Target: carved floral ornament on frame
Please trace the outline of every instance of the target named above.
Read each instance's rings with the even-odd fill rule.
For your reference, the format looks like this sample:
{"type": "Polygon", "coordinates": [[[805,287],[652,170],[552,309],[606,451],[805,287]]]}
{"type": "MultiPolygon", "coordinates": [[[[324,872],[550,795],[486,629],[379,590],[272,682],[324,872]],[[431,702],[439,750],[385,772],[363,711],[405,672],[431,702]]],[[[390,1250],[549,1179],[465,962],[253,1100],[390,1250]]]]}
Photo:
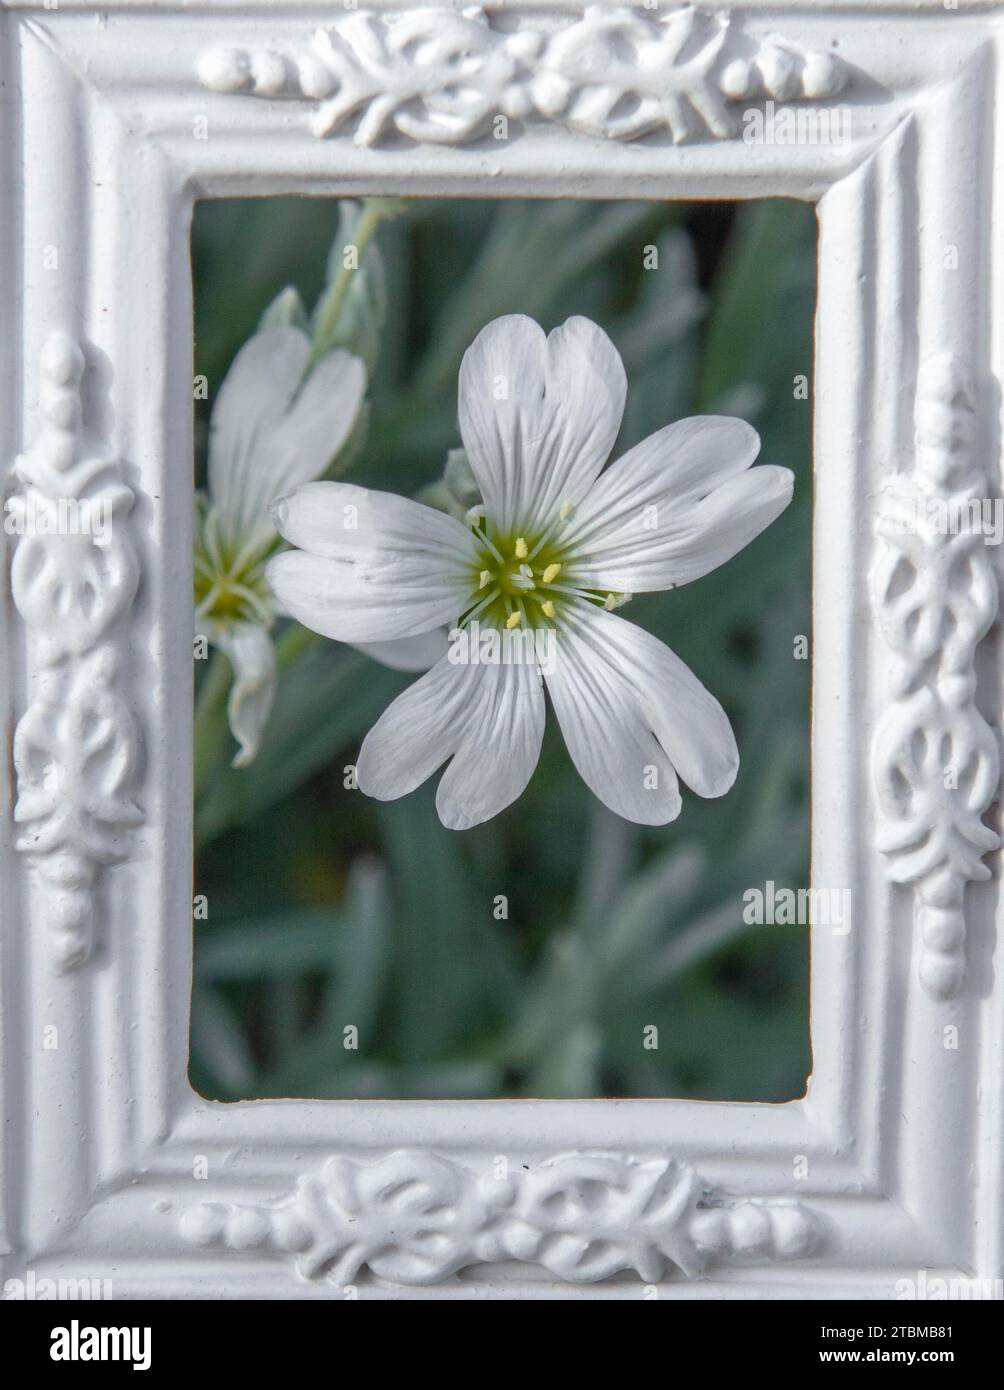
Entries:
{"type": "Polygon", "coordinates": [[[310,129],[325,137],[356,121],[355,141],[373,146],[394,132],[416,142],[463,143],[483,135],[494,117],[555,121],[578,133],[625,141],[664,131],[677,143],[696,138],[731,138],[736,132],[734,104],[767,96],[785,103],[830,99],[840,93],[849,78],[843,62],[832,52],[806,49],[781,38],[749,40],[731,15],[711,15],[686,5],[658,19],[632,9],[596,5],[550,29],[521,16],[512,28],[491,21],[479,7],[457,13],[430,7],[387,16],[360,11],[316,32],[309,45],[298,51],[213,46],[199,57],[199,76],[206,87],[219,92],[249,93],[267,98],[298,97],[311,102],[310,129]]]}
{"type": "MultiPolygon", "coordinates": [[[[375,799],[407,795],[439,767],[413,733],[456,723],[437,802],[442,823],[462,831],[518,799],[535,770],[546,684],[572,760],[590,789],[620,816],[664,825],[680,812],[679,780],[704,797],[729,793],[737,746],[717,698],[623,607],[634,595],[699,580],[775,523],[791,497],[788,471],[756,458],[756,433],[739,419],[671,422],[609,463],[629,383],[604,331],[577,317],[547,337],[528,319],[496,318],[469,344],[459,384],[461,434],[478,499],[455,511],[320,478],[337,408],[338,447],[348,446],[366,382],[352,343],[325,342],[288,302],[259,331],[216,406],[207,491],[197,518],[199,630],[234,672],[227,717],[241,757],[254,760],[274,694],[273,622],[280,611],[335,642],[384,647],[479,622],[500,634],[562,632],[580,656],[575,671],[504,665],[497,686],[464,689],[457,670],[398,649],[415,682],[379,716],[359,755],[359,787],[375,799]],[[621,710],[665,775],[654,812],[591,754],[584,680],[641,654],[634,679],[616,689],[621,710]],[[640,544],[617,504],[650,495],[656,508],[670,495],[685,517],[685,531],[640,544]],[[508,744],[487,793],[465,776],[464,757],[492,758],[483,732],[504,725],[508,744]],[[235,432],[255,415],[273,451],[267,467],[235,432]],[[524,372],[527,386],[499,404],[484,382],[524,372]],[[547,440],[547,450],[511,469],[514,438],[547,440]],[[677,459],[673,490],[654,467],[660,444],[677,459]],[[234,556],[242,559],[239,585],[220,580],[234,556]],[[658,695],[669,688],[678,702],[666,721],[658,695]],[[292,424],[305,447],[287,451],[283,431],[292,424]]],[[[832,51],[747,25],[746,17],[683,7],[663,13],[595,6],[540,22],[530,13],[433,8],[348,13],[299,41],[243,34],[198,46],[191,81],[231,102],[271,102],[280,120],[292,102],[310,135],[369,149],[477,144],[498,120],[549,126],[576,140],[690,147],[739,139],[741,103],[812,106],[853,90],[858,72],[832,51]]],[[[489,1160],[409,1147],[350,1157],[334,1145],[286,1178],[201,1198],[190,1186],[163,1206],[182,1249],[273,1261],[302,1278],[344,1285],[366,1274],[403,1286],[442,1283],[467,1267],[516,1261],[568,1282],[701,1277],[714,1269],[828,1256],[840,1241],[820,1202],[778,1195],[742,1197],[683,1156],[586,1147],[495,1173],[489,1160]]],[[[93,347],[68,316],[50,325],[37,365],[37,402],[16,466],[11,596],[29,635],[31,682],[14,734],[16,848],[34,867],[53,979],[85,981],[103,968],[103,903],[153,811],[143,780],[154,730],[133,697],[132,618],[145,591],[134,472],[86,388],[93,347]],[[60,517],[72,511],[110,524],[68,537],[60,517]]],[[[915,373],[912,453],[880,496],[867,563],[871,618],[890,676],[890,696],[869,746],[875,845],[887,875],[914,903],[917,991],[933,1005],[951,1004],[965,991],[967,885],[987,880],[1001,837],[986,823],[999,796],[998,734],[977,697],[977,669],[1000,608],[992,553],[973,527],[942,527],[941,515],[974,516],[993,483],[981,427],[982,372],[957,351],[924,353],[915,373]]]]}

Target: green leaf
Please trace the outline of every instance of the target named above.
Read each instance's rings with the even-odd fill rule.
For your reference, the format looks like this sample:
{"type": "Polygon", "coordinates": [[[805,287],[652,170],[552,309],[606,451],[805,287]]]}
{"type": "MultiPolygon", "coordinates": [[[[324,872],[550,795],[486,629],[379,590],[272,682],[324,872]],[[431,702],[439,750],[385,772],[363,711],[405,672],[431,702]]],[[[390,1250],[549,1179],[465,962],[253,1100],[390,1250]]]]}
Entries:
{"type": "Polygon", "coordinates": [[[331,908],[283,910],[241,923],[200,932],[195,956],[197,977],[200,981],[216,984],[229,981],[294,976],[326,968],[332,960],[332,944],[344,929],[344,912],[331,908]]]}
{"type": "Polygon", "coordinates": [[[618,448],[619,454],[674,420],[691,414],[699,361],[699,331],[706,309],[705,297],[698,287],[696,259],[690,238],[682,228],[669,228],[657,238],[658,267],[642,271],[637,302],[630,312],[610,324],[610,335],[622,356],[630,385],[618,448]]]}
{"type": "Polygon", "coordinates": [[[502,313],[523,313],[541,319],[554,304],[560,304],[566,290],[653,218],[653,206],[636,202],[594,204],[569,201],[539,204],[513,201],[500,204],[481,252],[439,315],[430,334],[430,350],[417,375],[422,387],[453,385],[463,353],[483,326],[502,313]],[[530,266],[541,266],[541,274],[527,274],[530,266]]]}
{"type": "Polygon", "coordinates": [[[629,964],[648,961],[666,932],[667,922],[678,919],[690,906],[707,873],[707,851],[698,843],[692,842],[672,847],[625,884],[606,921],[594,928],[592,949],[597,956],[597,968],[608,984],[611,976],[629,964]]]}
{"type": "Polygon", "coordinates": [[[600,1062],[603,1046],[602,1034],[596,1026],[583,1020],[571,1027],[568,1032],[552,1041],[539,1055],[523,1086],[524,1095],[561,1098],[588,1097],[602,1093],[600,1062]]]}
{"type": "Polygon", "coordinates": [[[713,292],[700,381],[700,410],[719,411],[725,398],[746,385],[755,386],[754,399],[764,399],[780,389],[791,396],[793,371],[812,372],[811,318],[816,276],[816,226],[813,208],[793,201],[773,199],[740,204],[713,292]]]}
{"type": "Polygon", "coordinates": [[[201,846],[228,829],[258,817],[346,748],[356,743],[405,684],[405,678],[342,645],[324,641],[314,643],[282,677],[259,754],[253,763],[243,769],[221,768],[196,809],[196,843],[201,846]]]}
{"type": "Polygon", "coordinates": [[[197,983],[193,990],[191,1025],[191,1066],[194,1084],[213,1091],[240,1097],[251,1095],[255,1092],[256,1070],[250,1045],[237,1014],[217,989],[197,983]]]}
{"type": "Polygon", "coordinates": [[[315,1032],[320,1040],[340,1038],[342,1029],[351,1024],[358,1028],[362,1045],[370,1051],[368,1035],[374,1026],[389,966],[392,906],[386,869],[378,859],[368,858],[355,859],[349,874],[347,895],[340,926],[335,964],[323,996],[315,1032]]]}
{"type": "Polygon", "coordinates": [[[493,918],[494,895],[488,885],[477,878],[463,847],[463,836],[442,827],[434,809],[434,787],[427,785],[409,796],[380,806],[378,812],[395,902],[393,1035],[397,1054],[404,1060],[441,1057],[485,1034],[503,1018],[516,996],[516,979],[507,939],[508,925],[493,918]]]}

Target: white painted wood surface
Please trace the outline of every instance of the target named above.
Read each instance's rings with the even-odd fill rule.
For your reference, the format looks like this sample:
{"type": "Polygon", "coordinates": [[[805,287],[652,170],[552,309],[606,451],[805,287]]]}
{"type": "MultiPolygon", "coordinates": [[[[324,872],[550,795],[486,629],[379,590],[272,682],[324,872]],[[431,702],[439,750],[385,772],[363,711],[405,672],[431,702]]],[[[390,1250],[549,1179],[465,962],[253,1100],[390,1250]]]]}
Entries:
{"type": "Polygon", "coordinates": [[[997,4],[914,0],[748,0],[730,12],[506,2],[479,14],[449,6],[210,0],[159,3],[9,0],[0,17],[0,432],[13,492],[115,501],[115,544],[107,549],[7,536],[11,580],[2,633],[8,758],[0,936],[3,1278],[111,1278],[116,1297],[305,1297],[504,1297],[712,1298],[895,1297],[900,1279],[1004,1276],[1004,996],[997,930],[996,833],[1001,688],[997,549],[895,529],[902,497],[999,498],[1000,226],[994,95],[1003,12],[997,4]],[[192,313],[187,231],[195,198],[277,193],[659,197],[791,196],[816,201],[821,225],[816,367],[812,848],[814,884],[854,889],[851,933],[812,929],[812,1080],[806,1099],[781,1106],[660,1101],[206,1103],[186,1082],[191,974],[191,625],[192,313]],[[778,110],[850,108],[852,139],[842,143],[749,143],[741,112],[770,99],[778,110]],[[967,768],[958,790],[944,788],[943,762],[967,768]]]}

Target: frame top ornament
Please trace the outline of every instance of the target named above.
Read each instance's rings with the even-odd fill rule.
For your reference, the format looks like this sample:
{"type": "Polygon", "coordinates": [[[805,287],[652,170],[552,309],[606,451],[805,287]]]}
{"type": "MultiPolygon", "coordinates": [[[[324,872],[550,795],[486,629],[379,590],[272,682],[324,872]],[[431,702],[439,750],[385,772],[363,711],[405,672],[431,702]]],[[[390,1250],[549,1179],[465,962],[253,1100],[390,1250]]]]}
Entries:
{"type": "Polygon", "coordinates": [[[676,144],[699,138],[728,139],[738,131],[730,106],[743,100],[816,101],[836,96],[849,80],[846,65],[831,52],[806,49],[783,38],[751,39],[730,14],[711,14],[688,5],[656,18],[625,7],[592,6],[554,28],[523,13],[504,29],[476,7],[459,13],[442,7],[416,8],[392,15],[360,10],[317,30],[304,49],[290,53],[271,48],[210,47],[198,56],[198,77],[209,90],[272,98],[298,96],[315,103],[310,129],[320,138],[341,130],[358,117],[353,139],[361,146],[375,146],[394,133],[416,142],[459,144],[485,136],[494,121],[550,120],[582,135],[628,141],[665,131],[676,144]]]}

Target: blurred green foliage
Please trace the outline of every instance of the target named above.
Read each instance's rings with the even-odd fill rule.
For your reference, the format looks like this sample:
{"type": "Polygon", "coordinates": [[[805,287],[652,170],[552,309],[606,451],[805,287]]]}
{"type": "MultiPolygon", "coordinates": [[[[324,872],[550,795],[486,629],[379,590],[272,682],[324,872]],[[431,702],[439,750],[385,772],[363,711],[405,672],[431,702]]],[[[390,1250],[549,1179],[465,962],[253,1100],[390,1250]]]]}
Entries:
{"type": "MultiPolygon", "coordinates": [[[[624,613],[668,642],[724,704],[736,729],[743,765],[732,793],[708,803],[685,791],[680,820],[658,829],[629,826],[604,810],[578,780],[551,717],[540,765],[524,797],[495,821],[461,835],[441,828],[433,807],[434,782],[398,803],[378,804],[343,785],[363,733],[410,679],[290,625],[278,698],[258,760],[236,772],[223,736],[197,799],[197,892],[208,896],[209,920],[197,922],[191,1065],[192,1083],[206,1096],[670,1096],[779,1101],[802,1095],[809,1069],[806,929],[743,924],[743,891],[771,880],[794,888],[808,883],[808,661],[795,659],[795,638],[810,634],[811,401],[796,398],[795,377],[811,377],[816,240],[812,209],[787,201],[729,204],[447,201],[416,204],[379,227],[340,330],[371,367],[369,429],[349,474],[352,480],[412,495],[441,477],[448,451],[457,446],[456,374],[464,348],[493,316],[525,311],[549,330],[574,313],[600,321],[623,353],[630,390],[619,452],[674,418],[701,412],[738,413],[758,427],[763,459],[795,470],[795,500],[780,520],[733,561],[687,588],[635,599],[624,613]],[[492,915],[498,895],[508,898],[508,920],[492,915]],[[358,1028],[358,1050],[344,1047],[347,1026],[358,1028]],[[648,1026],[658,1027],[658,1049],[644,1046],[648,1026]]],[[[215,392],[238,348],[262,320],[306,323],[358,208],[305,198],[200,203],[193,229],[197,368],[215,392]]],[[[203,468],[209,401],[197,404],[197,477],[203,468]]]]}

